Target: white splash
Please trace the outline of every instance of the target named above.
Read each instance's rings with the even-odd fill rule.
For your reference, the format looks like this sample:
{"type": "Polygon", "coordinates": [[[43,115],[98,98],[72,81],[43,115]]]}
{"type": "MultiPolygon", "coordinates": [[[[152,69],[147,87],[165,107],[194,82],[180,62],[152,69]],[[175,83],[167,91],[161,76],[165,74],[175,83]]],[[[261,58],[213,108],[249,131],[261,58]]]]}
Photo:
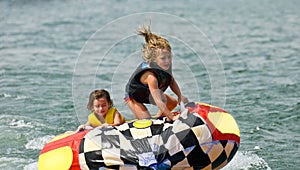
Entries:
{"type": "Polygon", "coordinates": [[[35,138],[29,141],[25,146],[26,149],[41,150],[46,143],[54,137],[53,135],[47,135],[42,137],[36,138],[35,138]]]}
{"type": "Polygon", "coordinates": [[[26,122],[23,120],[12,119],[11,122],[8,123],[9,126],[12,126],[20,128],[34,128],[34,125],[30,122],[26,122]]]}
{"type": "Polygon", "coordinates": [[[38,163],[36,162],[32,162],[34,163],[31,163],[27,165],[25,165],[23,170],[38,170],[38,163]]]}
{"type": "Polygon", "coordinates": [[[271,170],[267,162],[254,153],[250,152],[240,152],[238,151],[231,161],[221,170],[234,170],[238,169],[240,170],[257,169],[262,169],[271,170]]]}
{"type": "MultiPolygon", "coordinates": [[[[0,157],[0,169],[10,170],[15,169],[21,169],[24,164],[27,163],[35,161],[32,159],[27,159],[16,157],[0,157]],[[12,167],[14,168],[11,168],[12,167]]],[[[30,168],[25,170],[37,170],[37,166],[36,165],[36,169],[34,168],[28,167],[30,168]]]]}
{"type": "Polygon", "coordinates": [[[0,97],[2,96],[4,98],[13,98],[17,100],[20,100],[29,98],[29,97],[22,95],[15,95],[4,93],[5,94],[1,94],[0,97]]]}

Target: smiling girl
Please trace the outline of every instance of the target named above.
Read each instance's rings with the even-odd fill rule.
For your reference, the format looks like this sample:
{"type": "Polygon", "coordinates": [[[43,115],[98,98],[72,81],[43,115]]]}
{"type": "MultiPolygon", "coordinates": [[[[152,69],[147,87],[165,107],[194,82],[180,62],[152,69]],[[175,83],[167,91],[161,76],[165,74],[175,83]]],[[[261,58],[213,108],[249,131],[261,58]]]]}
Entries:
{"type": "Polygon", "coordinates": [[[77,130],[81,130],[85,129],[86,126],[90,126],[94,128],[102,125],[105,123],[109,125],[114,126],[119,125],[125,122],[124,118],[113,105],[113,101],[111,100],[109,92],[103,89],[99,90],[96,90],[90,93],[89,100],[88,104],[87,105],[88,110],[90,110],[93,112],[88,116],[88,120],[84,125],[80,125],[77,130]]]}

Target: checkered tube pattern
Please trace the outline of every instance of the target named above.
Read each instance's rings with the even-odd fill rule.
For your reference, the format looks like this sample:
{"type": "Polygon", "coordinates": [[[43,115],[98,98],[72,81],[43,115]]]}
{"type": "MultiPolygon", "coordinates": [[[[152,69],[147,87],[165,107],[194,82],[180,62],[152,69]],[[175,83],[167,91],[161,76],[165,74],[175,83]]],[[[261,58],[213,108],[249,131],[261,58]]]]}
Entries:
{"type": "Polygon", "coordinates": [[[133,126],[134,121],[115,127],[102,128],[98,127],[88,133],[83,139],[80,144],[79,157],[80,168],[84,170],[95,170],[100,168],[122,169],[122,167],[131,166],[137,169],[168,169],[192,167],[192,169],[219,169],[227,164],[234,156],[240,144],[233,140],[214,140],[210,129],[205,120],[196,113],[183,113],[180,118],[172,123],[165,120],[167,119],[153,119],[151,126],[144,128],[137,128],[133,126]]]}

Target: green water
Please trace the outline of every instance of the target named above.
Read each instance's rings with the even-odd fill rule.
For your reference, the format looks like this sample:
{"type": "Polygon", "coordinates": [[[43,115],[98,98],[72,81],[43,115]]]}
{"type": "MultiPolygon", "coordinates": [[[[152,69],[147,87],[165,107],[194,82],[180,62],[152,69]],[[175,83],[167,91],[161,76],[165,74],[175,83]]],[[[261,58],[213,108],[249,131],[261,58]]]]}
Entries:
{"type": "MultiPolygon", "coordinates": [[[[134,117],[123,102],[125,84],[137,64],[141,61],[140,52],[143,39],[135,35],[135,31],[140,25],[147,24],[151,18],[153,31],[168,38],[172,46],[174,58],[173,63],[173,72],[184,94],[192,100],[210,103],[224,108],[234,116],[241,130],[241,146],[233,160],[225,169],[297,169],[299,165],[299,155],[300,129],[299,125],[300,93],[300,46],[300,23],[299,2],[295,0],[285,1],[258,0],[250,1],[231,0],[162,2],[158,1],[45,1],[0,1],[0,31],[0,169],[24,169],[28,170],[37,169],[38,155],[44,144],[54,136],[76,128],[80,123],[84,122],[87,114],[86,105],[89,92],[96,88],[107,88],[111,93],[115,104],[128,120],[134,117]]],[[[155,106],[149,108],[155,111],[155,106]]]]}

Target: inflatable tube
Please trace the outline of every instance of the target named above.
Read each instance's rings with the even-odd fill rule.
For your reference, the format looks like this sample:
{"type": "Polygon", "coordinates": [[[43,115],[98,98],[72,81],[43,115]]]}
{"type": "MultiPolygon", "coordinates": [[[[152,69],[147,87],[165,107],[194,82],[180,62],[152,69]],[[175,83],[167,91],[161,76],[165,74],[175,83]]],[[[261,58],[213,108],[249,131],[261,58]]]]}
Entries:
{"type": "Polygon", "coordinates": [[[167,122],[165,118],[157,119],[135,120],[131,122],[127,122],[119,126],[111,127],[98,127],[91,130],[61,134],[45,144],[39,156],[38,165],[39,170],[69,170],[120,169],[153,169],[175,169],[179,168],[204,169],[219,169],[225,166],[233,157],[239,148],[240,142],[240,132],[237,124],[233,117],[223,109],[203,103],[195,103],[193,102],[186,105],[186,110],[182,112],[179,119],[173,122],[167,122]]]}

